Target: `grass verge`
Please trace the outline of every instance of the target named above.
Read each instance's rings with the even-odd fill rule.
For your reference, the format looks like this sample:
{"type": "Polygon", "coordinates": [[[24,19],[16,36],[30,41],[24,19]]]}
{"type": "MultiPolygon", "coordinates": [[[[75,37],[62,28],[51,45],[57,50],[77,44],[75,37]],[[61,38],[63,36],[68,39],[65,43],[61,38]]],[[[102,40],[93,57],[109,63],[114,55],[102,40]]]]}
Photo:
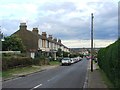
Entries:
{"type": "Polygon", "coordinates": [[[103,80],[105,84],[106,84],[108,88],[114,88],[114,86],[111,81],[110,81],[106,75],[103,70],[99,69],[100,72],[103,80]]]}
{"type": "Polygon", "coordinates": [[[9,69],[6,71],[2,71],[2,77],[6,79],[12,77],[20,75],[22,75],[30,73],[37,71],[40,71],[41,69],[41,67],[39,66],[28,66],[26,67],[21,67],[10,69],[9,69]]]}
{"type": "Polygon", "coordinates": [[[58,61],[50,61],[50,65],[60,65],[60,62],[58,61]]]}
{"type": "Polygon", "coordinates": [[[39,71],[41,71],[43,68],[51,66],[60,65],[60,62],[56,61],[50,61],[50,65],[37,66],[33,65],[33,66],[19,67],[11,69],[5,70],[7,71],[2,71],[2,74],[0,71],[0,77],[1,75],[3,79],[6,79],[11,78],[17,76],[24,75],[32,73],[39,71]]]}
{"type": "Polygon", "coordinates": [[[107,76],[102,69],[100,69],[98,64],[94,62],[92,63],[96,64],[96,70],[100,70],[99,71],[102,77],[102,79],[105,85],[107,85],[108,88],[114,88],[113,84],[112,83],[108,78],[107,76]]]}

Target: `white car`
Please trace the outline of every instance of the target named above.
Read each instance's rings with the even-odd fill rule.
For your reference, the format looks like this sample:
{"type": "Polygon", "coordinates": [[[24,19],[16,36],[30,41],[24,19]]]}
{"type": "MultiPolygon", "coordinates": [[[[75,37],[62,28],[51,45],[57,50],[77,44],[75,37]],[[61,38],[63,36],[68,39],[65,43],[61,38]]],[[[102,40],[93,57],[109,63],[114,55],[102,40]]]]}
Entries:
{"type": "Polygon", "coordinates": [[[73,58],[71,58],[71,64],[75,63],[75,59],[73,58]]]}
{"type": "Polygon", "coordinates": [[[61,62],[63,66],[64,65],[70,65],[71,63],[71,59],[69,58],[63,58],[61,62]]]}
{"type": "Polygon", "coordinates": [[[78,58],[74,58],[75,62],[75,63],[79,61],[78,58]]]}

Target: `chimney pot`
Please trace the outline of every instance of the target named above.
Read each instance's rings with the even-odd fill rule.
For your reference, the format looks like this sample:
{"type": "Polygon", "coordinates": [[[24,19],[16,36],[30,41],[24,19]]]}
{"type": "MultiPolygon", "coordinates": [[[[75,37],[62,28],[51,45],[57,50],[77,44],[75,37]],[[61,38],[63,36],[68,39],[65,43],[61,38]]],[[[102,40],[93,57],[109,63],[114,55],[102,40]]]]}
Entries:
{"type": "Polygon", "coordinates": [[[20,23],[20,30],[27,30],[27,26],[26,23],[20,23]]]}
{"type": "Polygon", "coordinates": [[[39,31],[38,28],[33,28],[32,32],[36,34],[38,34],[39,31]]]}
{"type": "Polygon", "coordinates": [[[58,43],[61,43],[61,40],[59,38],[58,43]]]}
{"type": "Polygon", "coordinates": [[[54,38],[54,41],[57,42],[57,38],[54,38]]]}
{"type": "Polygon", "coordinates": [[[47,36],[46,32],[42,32],[42,36],[47,37],[47,36]]]}
{"type": "Polygon", "coordinates": [[[53,40],[52,39],[52,35],[49,35],[49,39],[53,40]]]}

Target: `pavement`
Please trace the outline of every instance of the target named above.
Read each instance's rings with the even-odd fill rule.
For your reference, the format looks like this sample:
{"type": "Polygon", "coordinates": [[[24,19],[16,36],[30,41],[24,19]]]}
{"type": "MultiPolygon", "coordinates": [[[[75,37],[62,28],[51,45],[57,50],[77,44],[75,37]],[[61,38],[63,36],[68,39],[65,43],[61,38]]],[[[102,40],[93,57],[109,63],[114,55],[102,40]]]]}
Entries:
{"type": "Polygon", "coordinates": [[[86,81],[87,82],[86,87],[89,88],[107,88],[107,86],[104,82],[103,77],[102,79],[101,72],[98,70],[100,69],[98,65],[96,64],[98,63],[93,63],[93,72],[91,72],[91,62],[89,59],[88,68],[88,69],[86,81]]]}

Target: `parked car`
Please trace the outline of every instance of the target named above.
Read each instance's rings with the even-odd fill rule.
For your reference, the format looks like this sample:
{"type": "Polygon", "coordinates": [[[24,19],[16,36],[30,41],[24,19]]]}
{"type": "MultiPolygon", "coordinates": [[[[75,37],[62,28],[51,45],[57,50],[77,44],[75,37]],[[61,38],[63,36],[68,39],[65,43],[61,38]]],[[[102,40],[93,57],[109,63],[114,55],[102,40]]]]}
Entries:
{"type": "Polygon", "coordinates": [[[61,65],[70,65],[71,63],[71,59],[69,58],[63,58],[61,62],[61,65]]]}
{"type": "Polygon", "coordinates": [[[73,58],[71,58],[71,64],[75,63],[75,59],[73,58]]]}
{"type": "Polygon", "coordinates": [[[78,56],[77,59],[79,61],[83,60],[82,59],[82,58],[78,56]]]}
{"type": "Polygon", "coordinates": [[[76,57],[74,57],[74,63],[77,63],[78,61],[76,57]]]}

